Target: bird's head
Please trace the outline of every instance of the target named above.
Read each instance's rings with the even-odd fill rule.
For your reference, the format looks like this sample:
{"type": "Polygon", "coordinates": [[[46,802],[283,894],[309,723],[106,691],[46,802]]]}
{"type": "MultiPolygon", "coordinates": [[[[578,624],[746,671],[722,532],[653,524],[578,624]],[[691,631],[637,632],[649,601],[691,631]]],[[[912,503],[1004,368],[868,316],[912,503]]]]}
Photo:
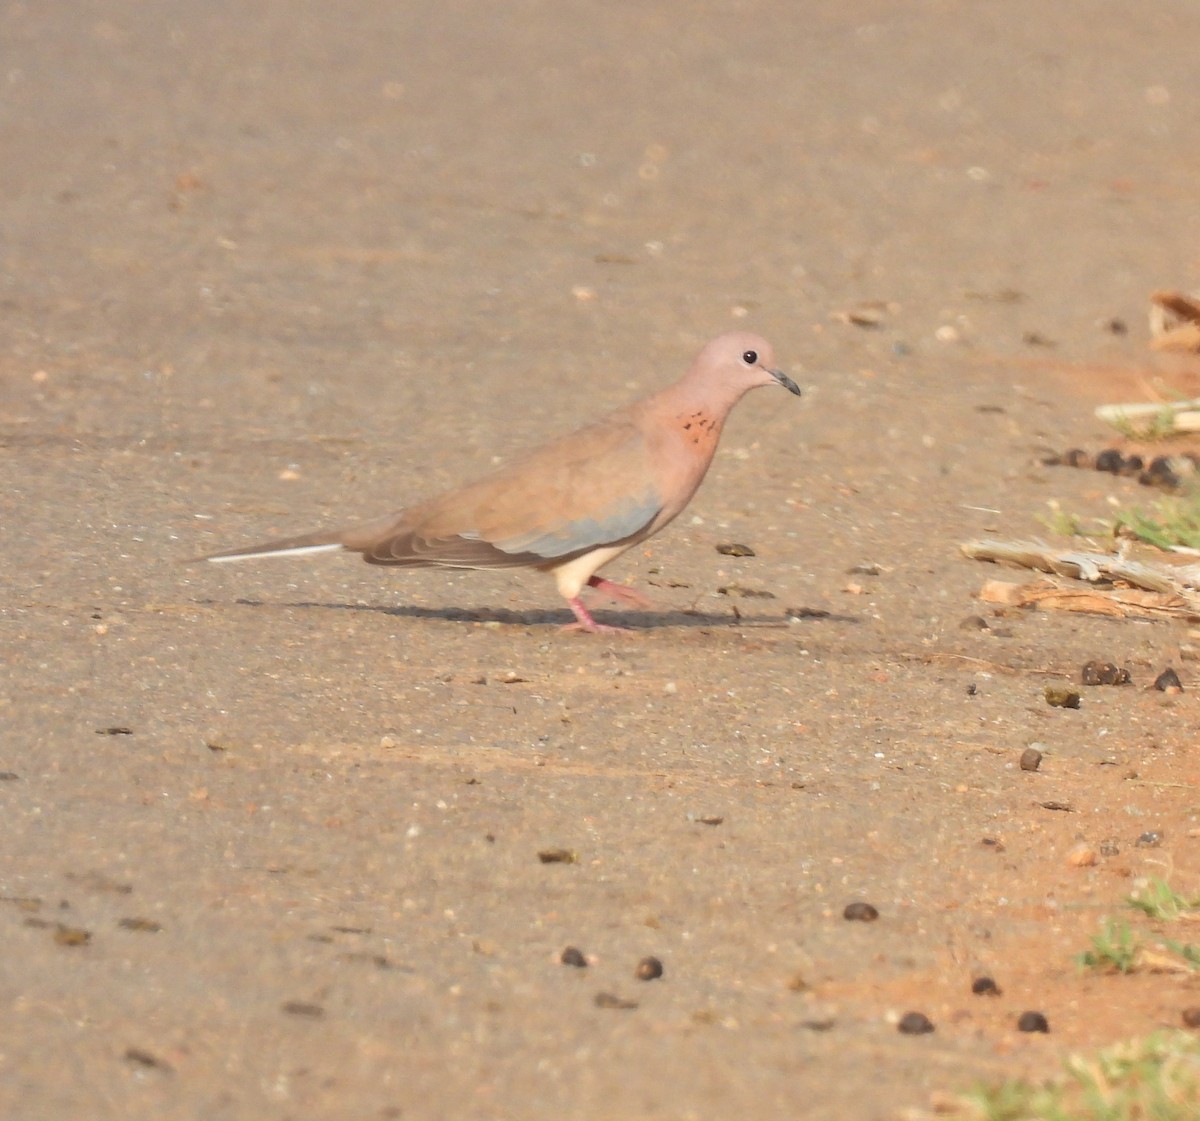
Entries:
{"type": "Polygon", "coordinates": [[[759,386],[779,385],[799,397],[802,391],[796,383],[774,365],[775,360],[772,347],[765,339],[752,333],[735,332],[720,336],[706,345],[697,357],[694,369],[707,379],[711,378],[740,393],[759,386]]]}

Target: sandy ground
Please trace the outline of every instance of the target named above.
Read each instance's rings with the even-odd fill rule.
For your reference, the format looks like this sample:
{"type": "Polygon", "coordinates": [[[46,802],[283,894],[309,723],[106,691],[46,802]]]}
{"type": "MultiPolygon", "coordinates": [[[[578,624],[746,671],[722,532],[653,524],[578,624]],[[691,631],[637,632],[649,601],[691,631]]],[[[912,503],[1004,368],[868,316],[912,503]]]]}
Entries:
{"type": "Polygon", "coordinates": [[[1200,13],[1192,3],[785,3],[266,3],[37,0],[0,7],[0,586],[3,590],[0,1114],[28,1119],[913,1118],[973,1079],[1053,1072],[1064,1053],[1172,1024],[1200,995],[1177,976],[1080,976],[1071,959],[1141,876],[1199,892],[1195,668],[1178,660],[1184,626],[1048,613],[993,615],[975,596],[992,569],[959,556],[964,539],[1039,534],[1047,500],[1090,515],[1144,498],[1134,481],[1038,466],[1041,451],[1103,440],[1091,406],[1174,385],[1189,367],[1147,352],[1144,312],[1152,288],[1194,286],[1200,262],[1195,139],[1200,132],[1200,13]],[[756,392],[735,413],[707,484],[677,525],[611,569],[658,600],[631,637],[569,635],[551,582],[535,574],[386,573],[337,557],[219,569],[176,564],[190,555],[396,508],[677,376],[707,337],[736,326],[766,334],[806,397],[756,392]],[[1086,690],[1079,711],[1048,708],[1042,694],[1097,656],[1131,667],[1133,688],[1086,690]],[[1171,663],[1188,691],[1168,697],[1147,687],[1171,663]],[[895,1019],[914,1009],[937,1031],[904,1036],[895,1019]],[[1047,1015],[1049,1035],[1014,1030],[1027,1009],[1047,1015]],[[876,923],[844,921],[851,900],[878,907],[876,923]],[[1082,840],[1104,854],[1089,868],[1066,859],[1082,840]],[[1032,741],[1045,745],[1040,772],[1016,767],[1032,741]],[[876,300],[873,328],[837,317],[876,300]],[[995,977],[1001,997],[972,996],[977,973],[995,977]],[[663,961],[660,980],[634,979],[645,955],[663,961]],[[568,944],[587,955],[587,969],[558,963],[568,944]]]}

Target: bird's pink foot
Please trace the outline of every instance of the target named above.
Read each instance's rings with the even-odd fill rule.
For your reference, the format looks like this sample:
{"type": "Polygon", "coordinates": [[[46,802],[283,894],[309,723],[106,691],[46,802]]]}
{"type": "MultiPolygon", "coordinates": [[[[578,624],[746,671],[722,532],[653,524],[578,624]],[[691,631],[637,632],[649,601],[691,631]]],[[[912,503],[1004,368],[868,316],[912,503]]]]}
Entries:
{"type": "Polygon", "coordinates": [[[601,624],[596,622],[578,597],[574,597],[567,601],[576,618],[575,623],[565,625],[564,630],[575,630],[593,633],[617,633],[626,634],[630,633],[630,628],[601,624]]]}
{"type": "Polygon", "coordinates": [[[588,579],[588,585],[594,588],[618,602],[645,610],[653,608],[653,600],[633,588],[615,583],[603,578],[593,575],[588,579]]]}

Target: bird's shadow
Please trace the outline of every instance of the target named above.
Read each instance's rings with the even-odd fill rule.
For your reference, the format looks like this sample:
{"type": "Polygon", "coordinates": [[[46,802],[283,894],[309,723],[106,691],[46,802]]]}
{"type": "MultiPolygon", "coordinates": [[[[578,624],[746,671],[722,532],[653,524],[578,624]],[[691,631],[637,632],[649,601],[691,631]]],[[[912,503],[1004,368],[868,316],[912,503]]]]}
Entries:
{"type": "MultiPolygon", "coordinates": [[[[530,610],[516,611],[500,608],[465,608],[449,607],[431,608],[408,605],[390,605],[335,603],[311,601],[268,601],[238,597],[234,602],[238,606],[262,608],[276,607],[370,612],[394,617],[464,623],[489,623],[523,627],[540,626],[560,628],[573,620],[569,612],[554,610],[530,610]]],[[[592,613],[597,622],[612,626],[625,626],[632,630],[656,630],[672,628],[755,627],[789,627],[799,622],[859,623],[859,617],[806,608],[772,615],[750,615],[732,612],[716,613],[697,611],[597,611],[592,613]]],[[[203,606],[217,606],[225,601],[205,599],[196,601],[203,606]]]]}

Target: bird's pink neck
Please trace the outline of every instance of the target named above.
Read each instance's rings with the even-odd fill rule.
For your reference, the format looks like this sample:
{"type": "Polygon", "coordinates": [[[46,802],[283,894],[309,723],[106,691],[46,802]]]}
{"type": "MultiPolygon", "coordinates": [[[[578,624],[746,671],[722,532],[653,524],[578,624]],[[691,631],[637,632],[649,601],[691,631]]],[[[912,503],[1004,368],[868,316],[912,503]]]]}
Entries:
{"type": "Polygon", "coordinates": [[[737,387],[732,392],[726,387],[686,380],[669,388],[663,395],[663,413],[669,417],[685,442],[700,449],[710,449],[715,447],[729,412],[745,392],[745,388],[737,387]]]}
{"type": "Polygon", "coordinates": [[[725,416],[705,406],[696,405],[683,408],[675,414],[673,420],[684,440],[699,449],[714,447],[719,439],[725,416]]]}

